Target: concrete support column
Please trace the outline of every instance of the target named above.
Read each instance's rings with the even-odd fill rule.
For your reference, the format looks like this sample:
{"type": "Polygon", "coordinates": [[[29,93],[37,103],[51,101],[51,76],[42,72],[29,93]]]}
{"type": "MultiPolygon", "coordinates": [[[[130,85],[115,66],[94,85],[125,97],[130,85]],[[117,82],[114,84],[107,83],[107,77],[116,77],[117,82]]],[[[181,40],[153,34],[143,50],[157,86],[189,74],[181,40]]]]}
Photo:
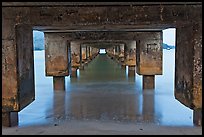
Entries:
{"type": "Polygon", "coordinates": [[[135,72],[136,58],[136,42],[134,41],[126,41],[126,43],[124,49],[124,53],[125,51],[124,56],[124,64],[122,64],[123,68],[126,68],[126,64],[128,67],[128,76],[135,76],[135,72]]]}
{"type": "Polygon", "coordinates": [[[19,125],[18,124],[18,112],[2,112],[2,126],[11,127],[19,125]]]}
{"type": "Polygon", "coordinates": [[[115,50],[114,46],[110,48],[106,51],[108,52],[108,56],[112,59],[113,59],[115,54],[115,50]]]}
{"type": "Polygon", "coordinates": [[[175,89],[174,94],[175,92],[175,98],[180,102],[187,107],[188,107],[194,111],[193,115],[193,121],[195,125],[202,125],[202,112],[201,114],[202,108],[202,22],[198,22],[194,24],[186,24],[176,28],[176,42],[175,63],[175,89]]]}
{"type": "Polygon", "coordinates": [[[193,110],[193,122],[195,126],[202,126],[202,109],[197,109],[193,110]]]}
{"type": "Polygon", "coordinates": [[[94,59],[98,54],[98,49],[93,47],[92,48],[91,52],[92,50],[92,55],[94,59]]]}
{"type": "Polygon", "coordinates": [[[89,58],[89,46],[86,45],[86,60],[90,59],[89,58]]]}
{"type": "Polygon", "coordinates": [[[53,76],[53,82],[54,90],[63,90],[64,92],[65,88],[65,77],[63,76],[53,76]]]}
{"type": "Polygon", "coordinates": [[[82,44],[80,44],[80,65],[79,69],[82,70],[84,70],[83,60],[82,49],[82,44]]]}
{"type": "Polygon", "coordinates": [[[80,42],[73,41],[75,42],[71,42],[71,55],[72,53],[71,60],[71,77],[75,77],[78,75],[75,74],[76,70],[76,69],[80,68],[80,52],[81,54],[80,49],[80,42]]]}
{"type": "Polygon", "coordinates": [[[34,68],[33,45],[33,41],[32,26],[25,24],[21,24],[19,23],[15,24],[15,20],[11,20],[4,15],[2,22],[2,79],[2,125],[7,126],[13,126],[18,125],[18,121],[17,117],[18,112],[20,111],[30,104],[35,98],[35,93],[34,72],[34,68]]]}
{"type": "Polygon", "coordinates": [[[119,46],[120,50],[119,55],[119,62],[121,66],[124,64],[124,44],[120,44],[119,46]]]}
{"type": "Polygon", "coordinates": [[[115,46],[116,48],[116,53],[115,58],[116,62],[120,65],[120,53],[121,49],[120,51],[120,45],[119,44],[115,46]]]}
{"type": "Polygon", "coordinates": [[[155,75],[143,75],[143,89],[154,89],[155,87],[155,75]]]}
{"type": "Polygon", "coordinates": [[[89,52],[90,58],[91,61],[93,58],[92,47],[90,45],[89,49],[90,53],[89,52]]]}
{"type": "Polygon", "coordinates": [[[119,49],[118,45],[113,46],[115,47],[115,58],[117,61],[119,53],[119,49]]]}
{"type": "Polygon", "coordinates": [[[138,39],[136,43],[137,48],[136,52],[136,70],[137,74],[142,75],[143,75],[143,89],[153,89],[155,88],[155,84],[154,79],[155,79],[155,75],[162,75],[162,50],[163,52],[162,43],[162,31],[158,31],[154,32],[143,32],[139,34],[138,35],[138,39]]]}
{"type": "Polygon", "coordinates": [[[73,67],[72,68],[71,72],[72,70],[71,74],[71,77],[77,77],[77,68],[73,67]]]}
{"type": "Polygon", "coordinates": [[[124,58],[122,64],[121,62],[121,67],[122,69],[126,69],[127,62],[126,64],[127,58],[127,45],[128,44],[124,43],[124,49],[123,53],[124,57],[122,58],[124,58]]]}
{"type": "Polygon", "coordinates": [[[76,67],[80,66],[80,42],[79,42],[73,41],[75,42],[71,42],[71,65],[72,67],[76,67]]]}
{"type": "Polygon", "coordinates": [[[122,64],[121,67],[122,69],[126,69],[126,65],[124,64],[122,64]]]}
{"type": "Polygon", "coordinates": [[[81,46],[82,60],[82,64],[80,65],[84,65],[86,61],[87,57],[87,49],[85,45],[83,45],[81,46]]]}
{"type": "Polygon", "coordinates": [[[135,66],[134,65],[132,66],[128,66],[128,75],[129,77],[134,76],[135,76],[135,66]]]}
{"type": "Polygon", "coordinates": [[[71,72],[71,46],[70,41],[68,41],[61,36],[54,33],[45,33],[45,56],[46,72],[46,76],[53,76],[53,86],[54,90],[65,90],[65,76],[69,76],[71,72]]]}

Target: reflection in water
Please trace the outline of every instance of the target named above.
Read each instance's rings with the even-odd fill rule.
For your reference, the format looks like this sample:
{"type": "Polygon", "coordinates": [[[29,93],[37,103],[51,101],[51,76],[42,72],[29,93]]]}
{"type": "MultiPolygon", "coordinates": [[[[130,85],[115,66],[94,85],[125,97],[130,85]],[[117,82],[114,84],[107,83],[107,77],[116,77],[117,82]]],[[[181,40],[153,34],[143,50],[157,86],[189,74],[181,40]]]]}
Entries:
{"type": "Polygon", "coordinates": [[[143,102],[142,107],[143,105],[142,113],[143,111],[142,115],[143,117],[143,121],[148,122],[153,122],[153,123],[155,122],[155,118],[157,118],[157,115],[156,117],[154,110],[155,112],[154,103],[154,90],[144,90],[143,93],[143,102]]]}
{"type": "Polygon", "coordinates": [[[192,121],[192,111],[177,101],[174,97],[173,88],[174,90],[174,74],[174,52],[165,50],[164,51],[163,75],[155,77],[155,90],[145,90],[143,91],[141,86],[142,76],[136,75],[136,78],[128,77],[125,69],[122,69],[117,63],[110,59],[105,55],[98,55],[90,64],[86,65],[84,70],[78,70],[79,78],[74,78],[66,77],[66,91],[58,92],[53,91],[52,77],[45,77],[44,55],[44,51],[35,51],[35,72],[36,94],[36,100],[19,113],[19,125],[21,126],[45,124],[54,122],[58,122],[62,120],[69,120],[73,119],[84,120],[112,121],[125,122],[134,122],[153,123],[162,125],[166,125],[179,126],[177,125],[193,126],[192,121]]]}
{"type": "Polygon", "coordinates": [[[111,93],[105,92],[105,94],[103,90],[98,90],[97,92],[81,93],[71,93],[70,96],[71,97],[70,102],[71,110],[71,114],[74,118],[81,119],[86,119],[107,120],[118,120],[116,121],[133,120],[131,121],[137,120],[137,116],[141,114],[139,110],[139,105],[140,105],[138,101],[140,96],[138,96],[135,94],[116,93],[111,93]]]}

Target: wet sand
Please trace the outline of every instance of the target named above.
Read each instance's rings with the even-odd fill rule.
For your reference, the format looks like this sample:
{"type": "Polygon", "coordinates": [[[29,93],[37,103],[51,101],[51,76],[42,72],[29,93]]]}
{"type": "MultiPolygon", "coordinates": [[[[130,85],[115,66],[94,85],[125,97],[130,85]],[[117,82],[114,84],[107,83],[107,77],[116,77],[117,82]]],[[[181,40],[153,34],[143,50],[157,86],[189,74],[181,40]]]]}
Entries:
{"type": "Polygon", "coordinates": [[[9,128],[3,128],[3,130],[2,134],[5,135],[202,135],[202,127],[195,127],[181,126],[177,127],[173,126],[161,126],[153,124],[141,123],[128,123],[120,122],[98,121],[94,121],[86,120],[88,121],[76,120],[72,120],[68,121],[65,121],[57,123],[53,123],[48,125],[34,126],[30,126],[22,128],[15,127],[9,128]]]}
{"type": "Polygon", "coordinates": [[[164,50],[164,54],[163,75],[156,76],[156,83],[155,90],[142,90],[141,76],[137,75],[134,77],[127,77],[127,69],[123,70],[118,64],[111,60],[105,55],[96,56],[98,57],[87,65],[83,71],[78,71],[78,78],[74,78],[66,77],[66,91],[53,91],[52,77],[45,77],[44,62],[44,52],[42,51],[35,52],[35,68],[36,98],[34,102],[20,112],[19,113],[19,125],[16,127],[2,127],[2,135],[12,134],[16,135],[31,134],[56,134],[60,135],[67,134],[82,134],[80,135],[89,134],[141,134],[158,135],[160,134],[185,135],[189,134],[194,135],[202,135],[202,127],[195,127],[192,122],[192,110],[191,110],[175,100],[173,91],[174,87],[174,51],[170,51],[164,50]]]}

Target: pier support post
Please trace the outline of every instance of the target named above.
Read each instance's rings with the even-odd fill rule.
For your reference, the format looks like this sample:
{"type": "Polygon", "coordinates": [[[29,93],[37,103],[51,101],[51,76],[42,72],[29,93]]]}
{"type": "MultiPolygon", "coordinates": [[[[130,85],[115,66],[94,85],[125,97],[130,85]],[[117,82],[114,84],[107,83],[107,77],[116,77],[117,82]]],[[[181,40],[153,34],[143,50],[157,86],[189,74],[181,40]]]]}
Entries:
{"type": "Polygon", "coordinates": [[[2,125],[7,127],[11,127],[19,125],[18,124],[18,112],[2,112],[2,125]]]}
{"type": "Polygon", "coordinates": [[[76,67],[72,67],[71,73],[71,77],[77,77],[77,68],[76,67]]]}
{"type": "Polygon", "coordinates": [[[154,89],[155,87],[155,75],[143,75],[143,89],[154,89]]]}
{"type": "Polygon", "coordinates": [[[61,36],[57,34],[53,33],[45,33],[45,60],[46,72],[46,76],[53,76],[53,85],[54,90],[65,90],[65,76],[69,76],[71,72],[71,50],[70,41],[68,41],[61,36]]]}
{"type": "Polygon", "coordinates": [[[53,76],[53,83],[54,89],[55,91],[59,90],[63,90],[64,92],[65,88],[65,77],[63,76],[53,76]]]}
{"type": "Polygon", "coordinates": [[[154,89],[155,87],[155,75],[162,75],[162,50],[163,52],[162,43],[162,31],[157,31],[153,32],[143,32],[138,35],[138,38],[136,44],[137,48],[136,52],[136,70],[137,74],[142,75],[143,75],[143,89],[154,89]]]}
{"type": "Polygon", "coordinates": [[[176,41],[175,62],[175,89],[174,93],[177,100],[187,107],[188,107],[194,111],[193,116],[193,121],[195,125],[202,125],[202,71],[202,23],[200,22],[193,24],[187,24],[176,28],[176,41]]]}
{"type": "Polygon", "coordinates": [[[128,77],[135,76],[135,66],[133,64],[132,66],[128,66],[128,77]]]}

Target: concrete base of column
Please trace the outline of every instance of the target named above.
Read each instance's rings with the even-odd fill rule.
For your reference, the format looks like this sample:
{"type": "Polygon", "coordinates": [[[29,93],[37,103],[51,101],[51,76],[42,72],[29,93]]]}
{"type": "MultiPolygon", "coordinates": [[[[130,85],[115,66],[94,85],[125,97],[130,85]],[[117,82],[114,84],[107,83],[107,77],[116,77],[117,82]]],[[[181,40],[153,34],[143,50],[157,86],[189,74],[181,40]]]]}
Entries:
{"type": "Polygon", "coordinates": [[[11,127],[19,125],[18,124],[18,112],[2,112],[2,126],[11,127]]]}
{"type": "Polygon", "coordinates": [[[202,108],[194,110],[193,111],[193,124],[196,126],[202,126],[202,108]]]}
{"type": "Polygon", "coordinates": [[[143,75],[143,89],[154,89],[155,87],[155,75],[143,75]]]}
{"type": "Polygon", "coordinates": [[[128,66],[128,76],[130,77],[131,76],[135,76],[135,66],[128,66]]]}
{"type": "Polygon", "coordinates": [[[89,58],[88,57],[85,61],[84,59],[84,65],[88,66],[89,62],[89,58]]]}
{"type": "Polygon", "coordinates": [[[84,65],[82,64],[79,68],[80,70],[84,70],[84,65]]]}
{"type": "Polygon", "coordinates": [[[72,70],[71,74],[71,77],[77,77],[77,68],[72,68],[71,72],[72,70]]]}
{"type": "Polygon", "coordinates": [[[63,76],[53,76],[53,80],[54,90],[65,90],[65,77],[63,76]]]}
{"type": "Polygon", "coordinates": [[[126,69],[126,65],[121,65],[121,67],[122,69],[126,69]]]}

